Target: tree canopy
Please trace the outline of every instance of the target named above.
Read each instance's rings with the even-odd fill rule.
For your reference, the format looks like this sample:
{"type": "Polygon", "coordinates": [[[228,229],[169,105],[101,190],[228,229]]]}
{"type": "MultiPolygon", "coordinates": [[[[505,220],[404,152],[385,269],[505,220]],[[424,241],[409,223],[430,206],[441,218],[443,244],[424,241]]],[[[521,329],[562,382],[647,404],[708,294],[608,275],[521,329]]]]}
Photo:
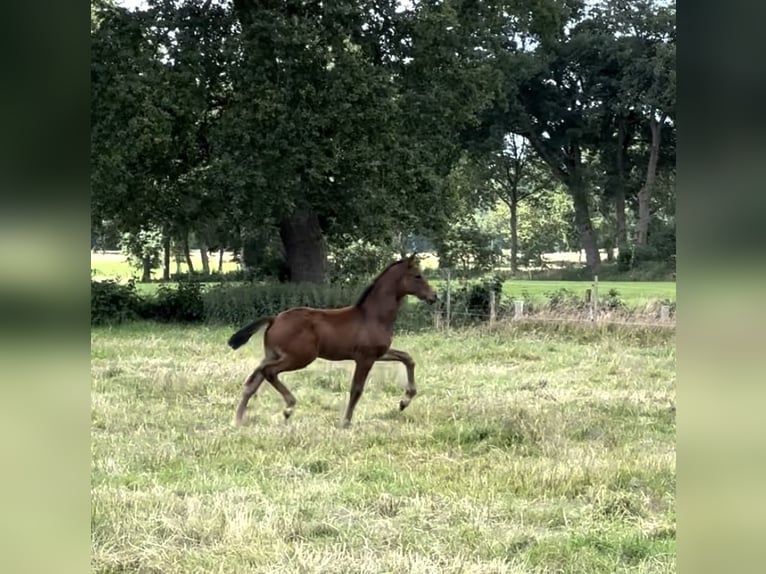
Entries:
{"type": "Polygon", "coordinates": [[[161,234],[167,254],[171,242],[190,248],[242,250],[243,246],[280,254],[291,280],[321,282],[328,278],[327,254],[359,241],[393,251],[401,250],[403,237],[421,236],[445,246],[459,236],[484,237],[469,231],[477,211],[500,198],[511,210],[509,233],[517,234],[518,203],[530,196],[564,190],[571,203],[572,224],[591,268],[600,266],[599,246],[647,245],[656,218],[673,219],[666,190],[672,188],[675,157],[675,5],[648,0],[586,3],[574,0],[534,0],[524,1],[420,0],[403,6],[394,0],[148,0],[146,9],[127,10],[104,0],[92,0],[91,124],[92,222],[96,230],[109,226],[134,237],[161,234]],[[594,224],[594,213],[609,224],[594,224]]]}

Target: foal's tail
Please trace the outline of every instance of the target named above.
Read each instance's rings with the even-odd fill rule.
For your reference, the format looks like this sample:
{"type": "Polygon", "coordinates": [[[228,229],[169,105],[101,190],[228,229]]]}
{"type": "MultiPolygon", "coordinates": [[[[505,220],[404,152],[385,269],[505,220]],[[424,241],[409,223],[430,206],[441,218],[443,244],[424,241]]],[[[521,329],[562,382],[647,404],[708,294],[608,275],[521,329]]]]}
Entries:
{"type": "Polygon", "coordinates": [[[231,336],[228,341],[228,345],[233,349],[237,349],[246,343],[251,337],[263,324],[268,323],[270,326],[274,319],[273,315],[272,316],[262,317],[243,327],[231,336]]]}

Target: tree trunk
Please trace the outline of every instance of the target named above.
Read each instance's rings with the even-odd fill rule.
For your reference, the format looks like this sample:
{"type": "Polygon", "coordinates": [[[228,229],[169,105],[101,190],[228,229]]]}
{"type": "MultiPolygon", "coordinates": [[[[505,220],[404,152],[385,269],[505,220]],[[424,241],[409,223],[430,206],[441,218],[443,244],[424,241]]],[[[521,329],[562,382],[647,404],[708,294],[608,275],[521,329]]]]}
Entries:
{"type": "Polygon", "coordinates": [[[626,252],[628,248],[626,219],[625,214],[625,185],[624,160],[627,149],[627,121],[623,118],[618,125],[616,159],[615,157],[617,177],[614,182],[614,194],[616,233],[615,242],[619,253],[626,252]]]}
{"type": "Polygon", "coordinates": [[[648,231],[650,220],[650,201],[656,177],[656,172],[658,160],[661,136],[661,128],[665,118],[660,116],[659,120],[653,116],[650,121],[651,134],[652,134],[649,159],[645,182],[638,194],[638,213],[637,236],[636,241],[638,245],[646,245],[648,240],[648,231]]]}
{"type": "Polygon", "coordinates": [[[572,198],[575,218],[575,226],[578,232],[582,249],[584,249],[586,258],[586,264],[590,267],[592,271],[597,272],[600,267],[600,257],[595,229],[593,228],[588,203],[588,194],[585,184],[580,177],[573,177],[568,184],[569,191],[572,198]]]}
{"type": "Polygon", "coordinates": [[[194,272],[194,268],[193,263],[191,257],[188,238],[188,232],[184,232],[182,240],[182,246],[184,255],[187,265],[188,269],[188,273],[191,274],[194,272]]]}
{"type": "Polygon", "coordinates": [[[165,232],[163,239],[163,280],[168,281],[170,278],[170,269],[171,247],[171,242],[169,233],[165,232]]]}
{"type": "Polygon", "coordinates": [[[280,225],[280,235],[285,251],[291,282],[325,283],[326,278],[326,250],[324,238],[316,214],[308,211],[302,211],[294,214],[290,217],[283,220],[280,225]]]}
{"type": "Polygon", "coordinates": [[[210,268],[208,252],[208,248],[206,243],[202,242],[199,249],[202,262],[203,275],[210,276],[210,268]]]}
{"type": "Polygon", "coordinates": [[[518,209],[518,201],[513,197],[511,202],[509,202],[510,216],[511,242],[511,273],[515,276],[518,271],[518,217],[517,213],[518,209]]]}
{"type": "Polygon", "coordinates": [[[151,282],[151,274],[152,268],[151,261],[151,257],[144,257],[142,260],[142,274],[141,283],[147,283],[151,282]]]}
{"type": "Polygon", "coordinates": [[[225,250],[222,247],[219,251],[218,268],[218,273],[222,275],[223,269],[223,262],[225,250]]]}
{"type": "Polygon", "coordinates": [[[627,252],[628,248],[626,219],[625,214],[625,192],[623,184],[619,184],[615,192],[614,198],[616,215],[615,214],[616,230],[616,235],[615,239],[617,248],[619,253],[627,252]]]}

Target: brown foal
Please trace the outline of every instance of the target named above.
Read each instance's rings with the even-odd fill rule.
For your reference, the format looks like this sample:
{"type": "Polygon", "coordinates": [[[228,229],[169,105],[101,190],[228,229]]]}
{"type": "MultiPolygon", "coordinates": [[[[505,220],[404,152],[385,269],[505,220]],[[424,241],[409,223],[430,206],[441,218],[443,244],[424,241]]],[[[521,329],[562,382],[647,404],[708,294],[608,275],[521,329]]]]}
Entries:
{"type": "Polygon", "coordinates": [[[248,402],[265,379],[283,396],[286,406],[283,412],[286,420],[292,415],[297,401],[290,391],[279,379],[280,373],[303,369],[318,358],[334,361],[355,360],[355,367],[343,426],[349,426],[355,408],[363,392],[369,371],[376,361],[398,361],[405,365],[407,373],[407,385],[404,398],[400,402],[400,411],[407,407],[417,392],[414,380],[414,361],[407,352],[390,348],[393,336],[393,326],[401,303],[405,296],[412,295],[431,304],[437,300],[436,293],[423,277],[414,254],[389,265],[364,291],[354,306],[337,309],[291,308],[271,317],[262,317],[244,327],[232,335],[228,341],[229,346],[236,349],[244,345],[263,324],[267,325],[264,337],[265,358],[244,383],[242,398],[236,411],[235,424],[242,425],[248,402]]]}

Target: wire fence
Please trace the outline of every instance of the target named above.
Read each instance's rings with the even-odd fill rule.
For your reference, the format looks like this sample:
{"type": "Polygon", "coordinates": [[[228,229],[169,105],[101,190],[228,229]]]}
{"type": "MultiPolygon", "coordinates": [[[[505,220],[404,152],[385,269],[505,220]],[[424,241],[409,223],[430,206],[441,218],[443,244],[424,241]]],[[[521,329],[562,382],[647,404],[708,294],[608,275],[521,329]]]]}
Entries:
{"type": "Polygon", "coordinates": [[[675,302],[664,299],[658,299],[642,305],[631,306],[620,299],[613,290],[606,296],[600,295],[598,277],[594,276],[592,283],[580,293],[567,288],[550,291],[547,296],[535,297],[503,294],[503,283],[500,279],[482,280],[454,278],[450,269],[444,269],[440,274],[440,301],[433,313],[433,324],[435,329],[447,329],[469,325],[485,324],[491,327],[502,324],[528,322],[587,324],[596,326],[615,325],[643,327],[675,328],[675,302]]]}

